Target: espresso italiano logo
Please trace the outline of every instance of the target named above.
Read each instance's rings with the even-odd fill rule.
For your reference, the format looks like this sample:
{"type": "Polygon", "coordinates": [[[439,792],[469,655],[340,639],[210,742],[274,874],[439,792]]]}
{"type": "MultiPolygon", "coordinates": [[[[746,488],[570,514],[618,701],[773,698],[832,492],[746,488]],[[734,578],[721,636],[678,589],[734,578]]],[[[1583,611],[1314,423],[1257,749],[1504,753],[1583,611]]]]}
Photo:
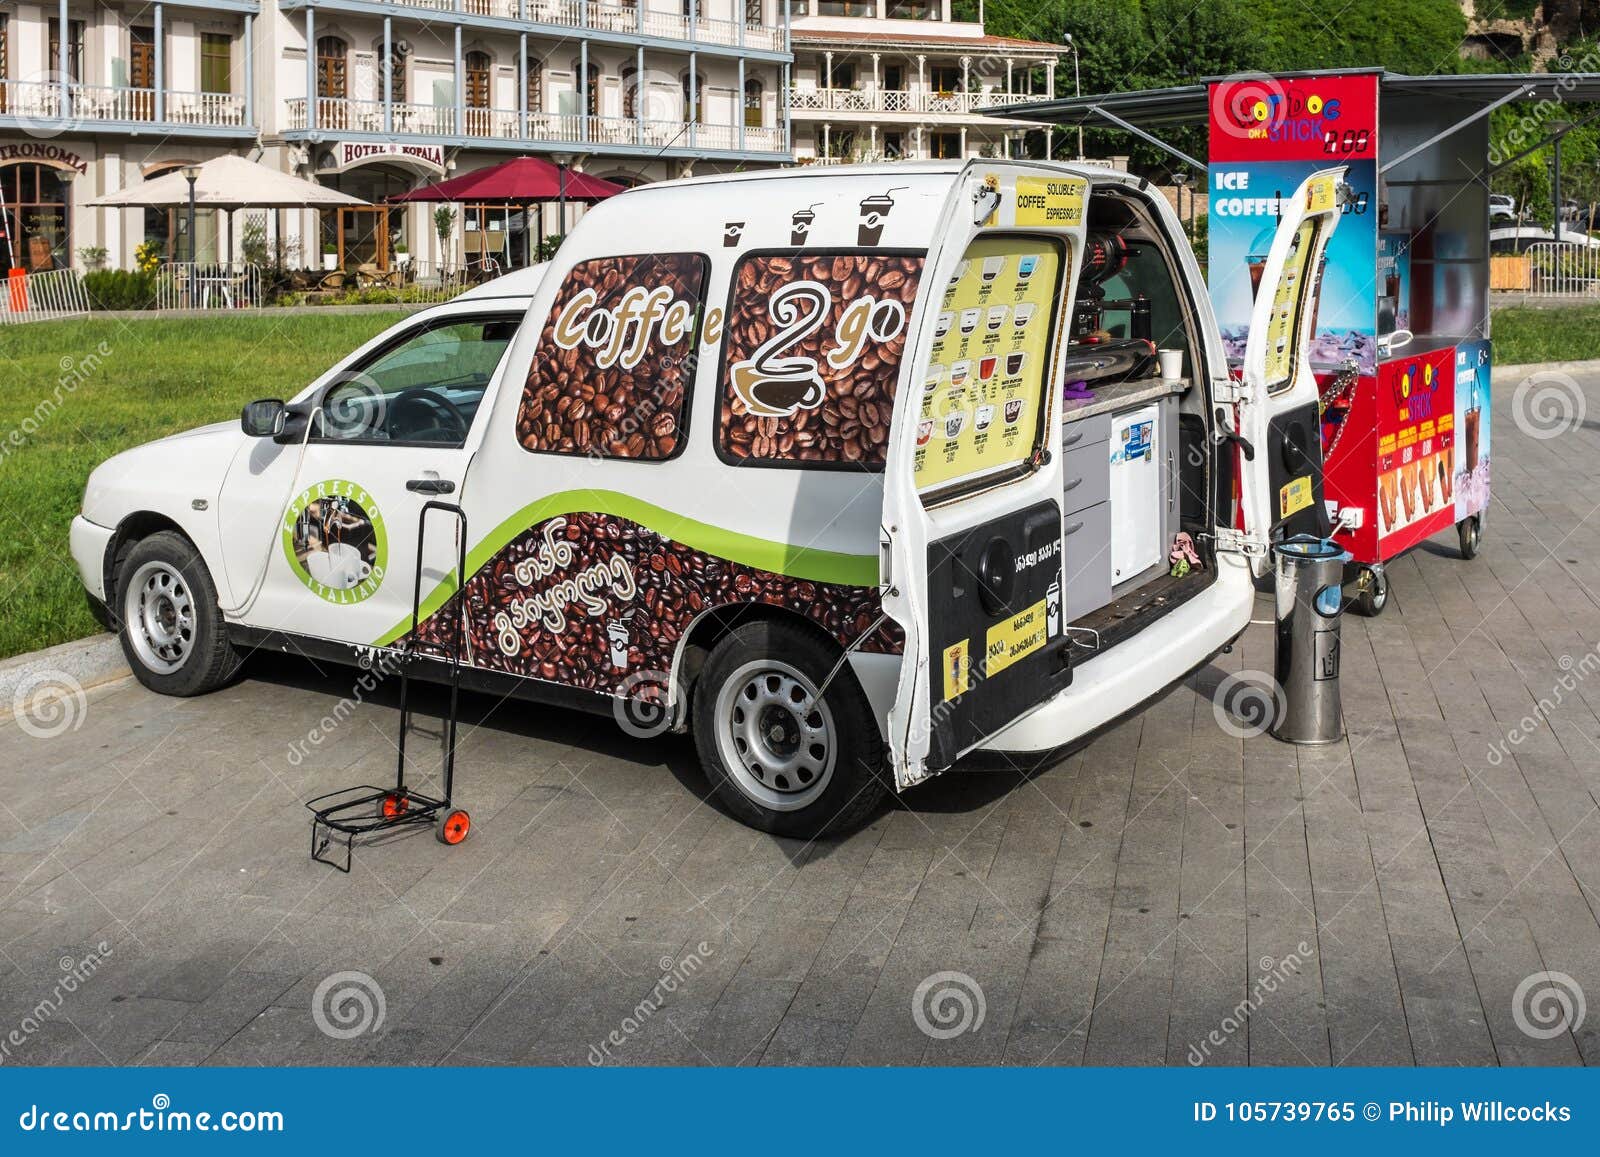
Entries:
{"type": "Polygon", "coordinates": [[[316,483],[296,496],[285,513],[282,529],[283,548],[291,571],[313,594],[333,604],[355,604],[373,596],[381,585],[388,561],[384,522],[373,497],[361,486],[338,479],[316,483]]]}

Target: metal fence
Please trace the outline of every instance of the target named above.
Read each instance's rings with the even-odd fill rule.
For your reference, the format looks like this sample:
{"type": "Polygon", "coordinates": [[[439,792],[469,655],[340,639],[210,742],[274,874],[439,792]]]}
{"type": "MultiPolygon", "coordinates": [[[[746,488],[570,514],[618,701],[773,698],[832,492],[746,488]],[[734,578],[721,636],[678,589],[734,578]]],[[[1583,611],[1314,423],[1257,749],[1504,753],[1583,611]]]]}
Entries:
{"type": "Polygon", "coordinates": [[[51,320],[86,315],[91,305],[80,274],[69,268],[9,276],[0,292],[0,324],[13,324],[30,321],[51,320]]]}
{"type": "Polygon", "coordinates": [[[222,310],[258,307],[263,304],[260,267],[249,262],[168,262],[161,265],[156,282],[156,308],[161,310],[184,309],[217,309],[222,310]]]}
{"type": "Polygon", "coordinates": [[[1525,286],[1526,296],[1600,296],[1600,247],[1587,243],[1588,239],[1581,234],[1576,242],[1540,242],[1529,246],[1523,255],[1528,261],[1527,281],[1525,286]]]}
{"type": "Polygon", "coordinates": [[[396,260],[386,270],[374,264],[361,264],[338,270],[294,275],[288,287],[289,293],[303,293],[308,303],[338,303],[347,298],[355,302],[409,304],[434,304],[448,301],[469,287],[509,270],[491,264],[486,269],[481,258],[468,261],[438,263],[415,259],[400,262],[396,260]]]}

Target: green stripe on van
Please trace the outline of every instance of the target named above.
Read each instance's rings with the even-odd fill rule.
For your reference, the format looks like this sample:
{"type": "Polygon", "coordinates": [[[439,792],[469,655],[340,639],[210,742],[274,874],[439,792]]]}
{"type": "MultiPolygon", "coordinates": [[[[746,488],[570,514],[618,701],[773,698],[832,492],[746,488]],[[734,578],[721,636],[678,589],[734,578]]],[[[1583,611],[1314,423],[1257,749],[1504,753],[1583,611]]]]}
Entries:
{"type": "MultiPolygon", "coordinates": [[[[600,513],[628,519],[668,539],[713,556],[793,578],[853,586],[877,586],[879,562],[875,555],[846,554],[767,540],[703,523],[631,496],[608,490],[576,490],[553,494],[529,504],[500,523],[467,554],[467,574],[475,574],[520,533],[554,516],[583,513],[600,513]]],[[[456,591],[459,579],[453,570],[424,598],[419,611],[423,620],[438,610],[456,591]]],[[[409,614],[373,643],[378,646],[390,645],[410,630],[409,614]]]]}

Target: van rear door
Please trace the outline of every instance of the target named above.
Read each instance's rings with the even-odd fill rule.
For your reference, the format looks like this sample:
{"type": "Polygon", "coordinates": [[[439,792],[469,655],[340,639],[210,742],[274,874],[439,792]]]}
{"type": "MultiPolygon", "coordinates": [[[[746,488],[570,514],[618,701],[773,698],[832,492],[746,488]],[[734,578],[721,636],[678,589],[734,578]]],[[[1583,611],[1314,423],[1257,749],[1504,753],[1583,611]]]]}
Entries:
{"type": "Polygon", "coordinates": [[[1280,208],[1280,223],[1271,246],[1254,304],[1243,366],[1244,396],[1240,407],[1239,430],[1252,451],[1242,468],[1246,536],[1259,557],[1272,539],[1300,534],[1325,535],[1329,528],[1323,504],[1321,439],[1317,382],[1309,362],[1323,258],[1342,211],[1345,167],[1314,172],[1280,208]]]}
{"type": "Polygon", "coordinates": [[[978,161],[963,170],[944,209],[924,278],[924,302],[909,340],[910,356],[894,412],[885,470],[880,567],[885,611],[905,629],[905,658],[888,724],[896,786],[905,787],[940,770],[1070,684],[1062,618],[1062,488],[1059,369],[1067,338],[1070,301],[1081,259],[1088,185],[1083,177],[1052,167],[978,161]]]}

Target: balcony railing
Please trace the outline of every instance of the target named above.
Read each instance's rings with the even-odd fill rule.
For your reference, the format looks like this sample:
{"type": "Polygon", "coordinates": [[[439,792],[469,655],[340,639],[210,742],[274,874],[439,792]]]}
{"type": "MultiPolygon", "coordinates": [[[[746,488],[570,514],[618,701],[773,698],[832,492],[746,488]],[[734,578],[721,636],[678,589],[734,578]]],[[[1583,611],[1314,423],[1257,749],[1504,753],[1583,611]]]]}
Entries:
{"type": "Polygon", "coordinates": [[[62,121],[92,124],[129,123],[175,124],[230,128],[248,127],[243,95],[204,92],[166,91],[159,96],[156,89],[124,86],[99,86],[71,83],[0,80],[0,115],[36,121],[43,125],[60,126],[62,121]]]}
{"type": "MultiPolygon", "coordinates": [[[[316,127],[332,132],[353,131],[396,135],[447,136],[534,142],[568,142],[618,146],[786,153],[783,129],[749,126],[737,125],[553,113],[490,108],[471,108],[393,103],[386,121],[384,102],[329,98],[316,98],[316,127]],[[465,118],[458,132],[458,110],[465,118]]],[[[288,130],[308,129],[305,98],[286,100],[288,130]]]]}
{"type": "Polygon", "coordinates": [[[813,111],[906,114],[969,114],[985,109],[1017,103],[1030,99],[1025,95],[1000,91],[948,92],[859,88],[794,88],[789,93],[790,109],[797,112],[813,111]]]}
{"type": "Polygon", "coordinates": [[[435,12],[458,12],[468,15],[590,30],[635,33],[667,39],[777,51],[784,50],[784,35],[781,27],[745,21],[709,18],[702,15],[691,21],[686,15],[641,9],[637,3],[618,3],[601,0],[377,0],[387,7],[435,12]]]}

